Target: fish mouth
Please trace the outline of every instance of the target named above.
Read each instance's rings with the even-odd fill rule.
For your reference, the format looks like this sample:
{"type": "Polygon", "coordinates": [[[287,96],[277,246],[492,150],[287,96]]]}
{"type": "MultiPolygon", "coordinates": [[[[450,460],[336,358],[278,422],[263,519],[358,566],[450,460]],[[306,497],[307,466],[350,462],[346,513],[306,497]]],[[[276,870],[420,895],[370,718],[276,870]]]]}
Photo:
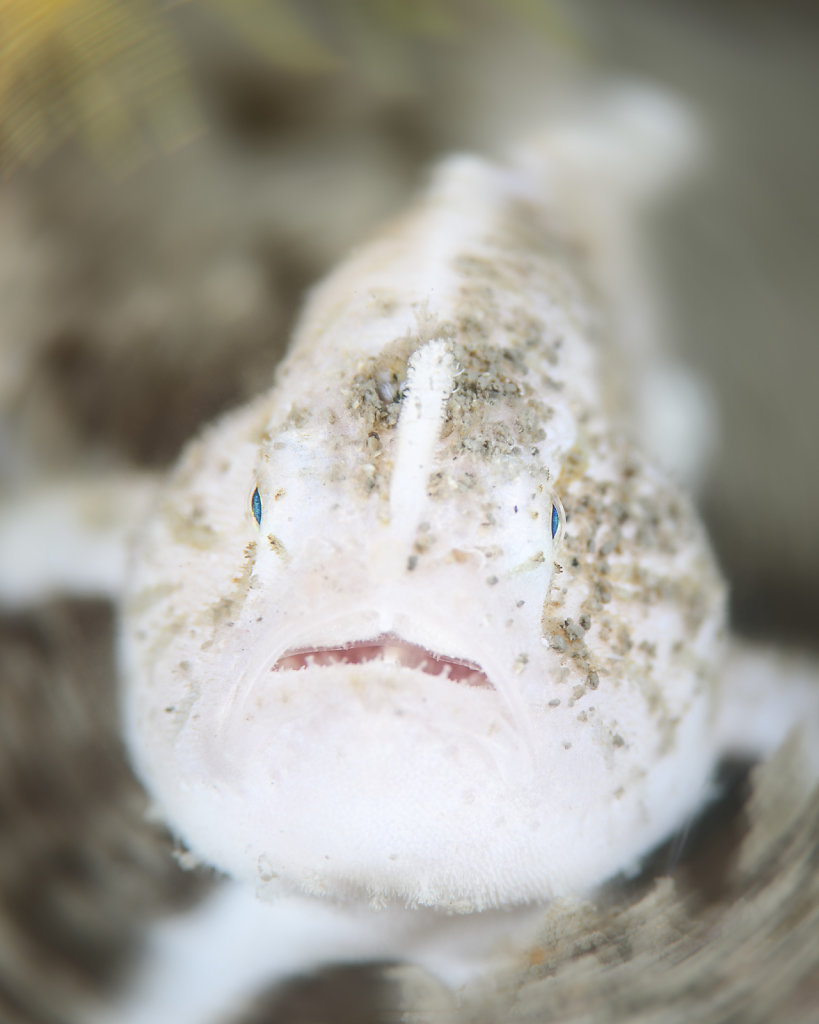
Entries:
{"type": "Polygon", "coordinates": [[[274,663],[272,672],[295,671],[310,668],[337,667],[341,665],[359,665],[372,662],[377,662],[409,668],[434,676],[439,676],[461,685],[493,689],[493,685],[479,665],[466,659],[455,658],[434,652],[422,646],[409,642],[394,634],[383,634],[371,639],[351,642],[338,646],[325,646],[307,647],[289,650],[274,663]]]}

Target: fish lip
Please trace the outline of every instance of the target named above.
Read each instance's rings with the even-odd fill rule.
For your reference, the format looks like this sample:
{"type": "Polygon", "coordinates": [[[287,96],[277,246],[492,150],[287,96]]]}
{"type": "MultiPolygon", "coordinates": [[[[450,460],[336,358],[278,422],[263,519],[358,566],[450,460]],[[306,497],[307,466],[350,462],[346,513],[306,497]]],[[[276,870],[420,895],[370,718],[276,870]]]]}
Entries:
{"type": "Polygon", "coordinates": [[[382,660],[386,663],[412,668],[433,676],[440,676],[459,684],[474,687],[495,689],[486,673],[478,663],[467,659],[446,655],[409,641],[396,633],[379,633],[374,637],[336,645],[302,646],[285,651],[272,666],[271,672],[298,671],[309,667],[313,668],[332,667],[345,664],[355,665],[382,660]]]}

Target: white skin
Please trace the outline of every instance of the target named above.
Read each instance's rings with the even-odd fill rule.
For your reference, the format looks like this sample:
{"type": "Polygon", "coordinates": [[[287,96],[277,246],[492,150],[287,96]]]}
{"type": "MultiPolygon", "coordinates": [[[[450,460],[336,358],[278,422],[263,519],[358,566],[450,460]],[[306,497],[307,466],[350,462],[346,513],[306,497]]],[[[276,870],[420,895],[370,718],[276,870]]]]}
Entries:
{"type": "Polygon", "coordinates": [[[634,861],[701,803],[712,767],[723,617],[723,588],[692,507],[612,428],[581,288],[564,272],[564,240],[543,246],[539,210],[508,175],[471,159],[447,164],[419,208],[343,266],[315,294],[273,390],[210,430],[185,453],[134,549],[123,608],[122,656],[126,734],[139,774],[192,851],[230,875],[256,885],[376,902],[480,910],[583,892],[634,861]]]}
{"type": "MultiPolygon", "coordinates": [[[[725,635],[724,587],[692,504],[631,442],[619,362],[635,358],[652,370],[633,318],[616,312],[608,335],[599,297],[623,287],[613,269],[622,228],[597,191],[587,210],[576,192],[589,158],[558,135],[540,150],[538,172],[459,157],[442,164],[421,201],[315,289],[272,388],[195,439],[159,492],[130,552],[120,609],[124,729],[134,764],[163,818],[195,856],[236,880],[192,921],[175,923],[156,937],[154,964],[117,1020],[154,1020],[173,1005],[173,1020],[202,1021],[260,982],[326,959],[395,956],[420,961],[456,985],[482,968],[510,929],[522,948],[549,900],[585,897],[679,828],[707,799],[715,765],[725,752],[766,754],[806,712],[817,717],[816,688],[802,674],[772,697],[749,661],[731,660],[725,635]],[[212,979],[193,1003],[184,982],[189,972],[212,979]],[[218,954],[243,949],[230,971],[218,954]]],[[[625,195],[611,184],[610,209],[625,195]]]]}

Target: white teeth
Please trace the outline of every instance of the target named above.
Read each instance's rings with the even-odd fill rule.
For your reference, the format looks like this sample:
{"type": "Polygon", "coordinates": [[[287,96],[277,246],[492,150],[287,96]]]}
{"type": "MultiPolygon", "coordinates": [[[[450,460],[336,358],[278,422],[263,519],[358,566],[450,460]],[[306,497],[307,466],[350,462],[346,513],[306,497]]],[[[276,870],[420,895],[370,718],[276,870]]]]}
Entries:
{"type": "Polygon", "coordinates": [[[385,645],[381,651],[381,657],[384,662],[390,664],[403,664],[403,649],[397,645],[385,645]]]}

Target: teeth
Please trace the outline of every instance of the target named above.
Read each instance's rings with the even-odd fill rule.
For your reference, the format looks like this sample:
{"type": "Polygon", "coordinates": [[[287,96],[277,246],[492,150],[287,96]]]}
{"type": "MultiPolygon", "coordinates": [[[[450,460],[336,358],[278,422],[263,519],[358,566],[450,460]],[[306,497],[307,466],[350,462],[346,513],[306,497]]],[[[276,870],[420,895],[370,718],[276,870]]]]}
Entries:
{"type": "Polygon", "coordinates": [[[397,645],[385,645],[381,650],[381,659],[388,664],[400,664],[404,663],[404,652],[402,648],[397,645]]]}

